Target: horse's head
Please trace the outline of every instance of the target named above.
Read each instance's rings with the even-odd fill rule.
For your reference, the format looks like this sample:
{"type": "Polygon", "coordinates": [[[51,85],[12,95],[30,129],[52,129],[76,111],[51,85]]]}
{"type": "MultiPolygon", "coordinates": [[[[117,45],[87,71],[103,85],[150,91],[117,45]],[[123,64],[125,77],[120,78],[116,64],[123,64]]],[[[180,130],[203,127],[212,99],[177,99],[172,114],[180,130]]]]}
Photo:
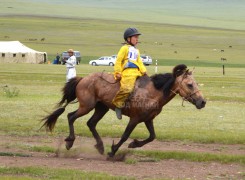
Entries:
{"type": "Polygon", "coordinates": [[[174,86],[174,92],[180,95],[183,99],[183,100],[191,102],[192,104],[196,106],[197,109],[200,109],[205,107],[206,101],[203,96],[201,92],[198,87],[198,85],[194,79],[192,71],[190,71],[188,70],[186,65],[177,65],[173,70],[173,74],[176,78],[174,86]]]}

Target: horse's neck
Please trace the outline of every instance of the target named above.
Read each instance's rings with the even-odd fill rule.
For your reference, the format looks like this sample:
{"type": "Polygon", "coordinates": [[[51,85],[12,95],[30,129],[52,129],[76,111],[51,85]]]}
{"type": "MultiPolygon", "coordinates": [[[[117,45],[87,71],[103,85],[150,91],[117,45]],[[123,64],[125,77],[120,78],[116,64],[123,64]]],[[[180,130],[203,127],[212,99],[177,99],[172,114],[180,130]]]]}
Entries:
{"type": "Polygon", "coordinates": [[[176,93],[171,92],[169,96],[165,97],[163,95],[163,98],[161,104],[163,106],[170,102],[176,95],[176,93]]]}
{"type": "Polygon", "coordinates": [[[171,87],[170,93],[166,98],[166,95],[163,99],[163,107],[165,105],[173,99],[178,93],[177,90],[178,92],[178,83],[175,82],[173,86],[174,87],[171,87]]]}
{"type": "Polygon", "coordinates": [[[166,105],[168,103],[178,94],[177,91],[178,85],[176,84],[174,84],[172,88],[171,86],[170,94],[169,95],[165,95],[162,89],[162,95],[159,100],[159,105],[162,107],[166,105]]]}

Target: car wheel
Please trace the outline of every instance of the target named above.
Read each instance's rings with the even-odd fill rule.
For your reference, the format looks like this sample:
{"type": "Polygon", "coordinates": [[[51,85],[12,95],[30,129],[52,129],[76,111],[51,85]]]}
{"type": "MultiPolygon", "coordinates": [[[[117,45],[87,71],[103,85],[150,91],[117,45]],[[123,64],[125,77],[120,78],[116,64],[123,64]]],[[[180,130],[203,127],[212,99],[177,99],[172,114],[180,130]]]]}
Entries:
{"type": "Polygon", "coordinates": [[[110,61],[109,66],[113,66],[115,65],[111,62],[110,61]]]}
{"type": "Polygon", "coordinates": [[[92,62],[92,66],[96,66],[96,63],[94,62],[92,62]]]}

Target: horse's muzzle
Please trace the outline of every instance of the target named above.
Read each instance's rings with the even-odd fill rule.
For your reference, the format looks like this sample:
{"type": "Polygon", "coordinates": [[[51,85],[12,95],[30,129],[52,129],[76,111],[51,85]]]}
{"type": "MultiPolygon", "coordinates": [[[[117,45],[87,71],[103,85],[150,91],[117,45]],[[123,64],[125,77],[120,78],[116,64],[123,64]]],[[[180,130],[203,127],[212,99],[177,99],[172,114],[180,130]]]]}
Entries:
{"type": "Polygon", "coordinates": [[[205,100],[201,98],[202,99],[197,100],[195,103],[195,105],[197,109],[201,109],[205,107],[206,103],[206,100],[205,100]]]}

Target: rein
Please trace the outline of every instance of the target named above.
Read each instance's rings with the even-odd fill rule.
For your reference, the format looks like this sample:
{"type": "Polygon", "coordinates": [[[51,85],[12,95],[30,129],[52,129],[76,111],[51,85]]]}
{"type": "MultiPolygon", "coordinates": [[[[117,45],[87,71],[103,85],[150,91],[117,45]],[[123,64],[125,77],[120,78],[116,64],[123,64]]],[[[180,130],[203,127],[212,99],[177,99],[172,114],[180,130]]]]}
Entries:
{"type": "Polygon", "coordinates": [[[119,82],[119,80],[115,80],[114,82],[111,82],[107,80],[104,78],[103,79],[103,74],[105,71],[104,69],[101,74],[101,76],[99,76],[100,78],[110,84],[115,84],[119,82]]]}
{"type": "Polygon", "coordinates": [[[193,98],[191,96],[195,94],[201,90],[198,90],[194,92],[195,93],[190,94],[186,97],[183,97],[182,106],[184,106],[183,103],[184,105],[184,101],[188,101],[188,99],[192,99],[193,101],[193,98]]]}
{"type": "MultiPolygon", "coordinates": [[[[185,97],[182,97],[183,102],[182,100],[182,105],[184,108],[184,101],[188,101],[188,99],[192,99],[193,101],[192,95],[193,95],[200,91],[201,90],[199,90],[195,91],[195,92],[190,94],[185,97]]],[[[176,95],[178,95],[178,93],[177,93],[172,90],[170,91],[176,95]]]]}

